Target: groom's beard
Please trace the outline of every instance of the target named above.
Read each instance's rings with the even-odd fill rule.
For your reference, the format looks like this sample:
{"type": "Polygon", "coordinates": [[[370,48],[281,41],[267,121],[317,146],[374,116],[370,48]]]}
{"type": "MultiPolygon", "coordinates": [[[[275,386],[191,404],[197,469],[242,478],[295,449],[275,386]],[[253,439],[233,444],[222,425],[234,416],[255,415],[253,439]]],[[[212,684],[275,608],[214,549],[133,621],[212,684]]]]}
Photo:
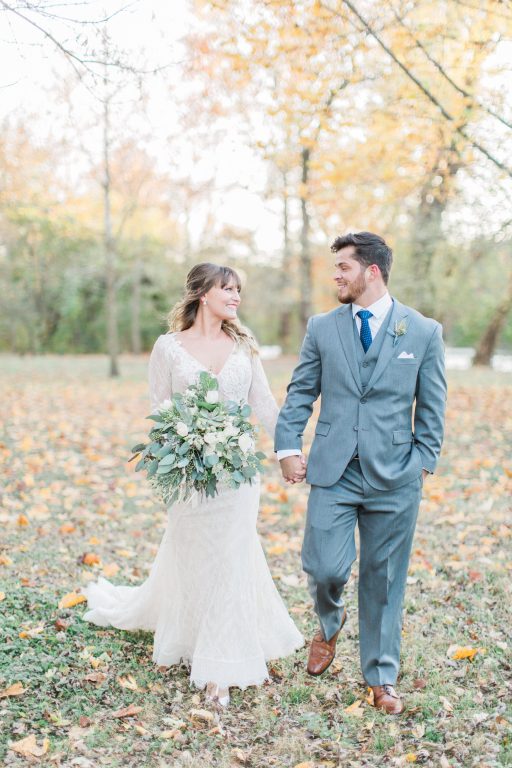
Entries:
{"type": "Polygon", "coordinates": [[[367,286],[363,271],[361,271],[359,277],[355,280],[343,287],[338,289],[338,299],[340,303],[347,304],[356,303],[359,298],[364,292],[367,286]]]}

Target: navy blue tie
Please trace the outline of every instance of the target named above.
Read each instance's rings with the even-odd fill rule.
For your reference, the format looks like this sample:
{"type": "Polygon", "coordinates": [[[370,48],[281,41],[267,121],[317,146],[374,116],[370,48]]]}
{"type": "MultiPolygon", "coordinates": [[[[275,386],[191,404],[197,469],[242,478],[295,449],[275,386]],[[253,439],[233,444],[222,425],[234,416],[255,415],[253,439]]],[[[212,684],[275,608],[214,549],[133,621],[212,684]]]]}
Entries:
{"type": "Polygon", "coordinates": [[[369,319],[374,315],[368,310],[361,310],[356,313],[361,320],[360,338],[365,354],[370,346],[372,342],[372,337],[371,330],[369,324],[369,319]]]}

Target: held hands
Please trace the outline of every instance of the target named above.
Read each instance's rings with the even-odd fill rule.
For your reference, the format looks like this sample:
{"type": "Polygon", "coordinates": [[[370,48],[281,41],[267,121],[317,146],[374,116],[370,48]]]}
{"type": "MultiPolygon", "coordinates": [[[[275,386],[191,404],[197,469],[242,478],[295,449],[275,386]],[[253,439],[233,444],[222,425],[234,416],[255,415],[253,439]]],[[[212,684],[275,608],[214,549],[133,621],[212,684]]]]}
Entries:
{"type": "Polygon", "coordinates": [[[280,462],[282,474],[285,481],[290,484],[300,483],[305,479],[306,473],[307,460],[305,456],[301,454],[301,455],[290,456],[281,460],[280,462]]]}

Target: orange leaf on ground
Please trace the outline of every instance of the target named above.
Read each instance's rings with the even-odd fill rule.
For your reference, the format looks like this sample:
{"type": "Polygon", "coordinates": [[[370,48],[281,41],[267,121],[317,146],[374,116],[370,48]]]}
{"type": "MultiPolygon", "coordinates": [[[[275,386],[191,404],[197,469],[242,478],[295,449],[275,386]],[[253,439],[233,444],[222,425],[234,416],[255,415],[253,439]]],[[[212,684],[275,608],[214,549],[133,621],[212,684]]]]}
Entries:
{"type": "Polygon", "coordinates": [[[4,600],[6,596],[4,592],[0,592],[0,602],[4,600]]]}
{"type": "Polygon", "coordinates": [[[345,713],[359,717],[363,717],[363,711],[361,708],[362,704],[362,700],[357,700],[343,710],[345,713]]]}
{"type": "Polygon", "coordinates": [[[100,562],[100,558],[97,554],[93,553],[84,553],[82,556],[81,560],[84,564],[89,566],[93,565],[101,563],[100,562]]]}
{"type": "Polygon", "coordinates": [[[17,519],[17,525],[21,527],[30,525],[30,522],[26,515],[22,514],[20,514],[17,519]]]}
{"type": "Polygon", "coordinates": [[[62,534],[68,534],[72,533],[76,530],[75,526],[71,523],[65,523],[60,526],[59,531],[62,534]]]}
{"type": "Polygon", "coordinates": [[[457,660],[469,658],[467,659],[473,660],[478,653],[483,654],[486,652],[486,648],[460,647],[455,650],[452,656],[452,658],[457,660]]]}
{"type": "Polygon", "coordinates": [[[9,748],[25,757],[40,757],[47,753],[49,746],[49,741],[46,737],[43,741],[42,746],[38,746],[36,740],[35,735],[31,734],[16,742],[9,742],[9,748]]]}
{"type": "Polygon", "coordinates": [[[0,699],[6,697],[22,695],[25,691],[21,682],[17,682],[0,692],[0,699]]]}
{"type": "Polygon", "coordinates": [[[87,598],[83,594],[79,594],[75,592],[70,592],[72,593],[68,593],[62,597],[58,605],[59,608],[68,608],[73,607],[83,602],[86,602],[87,598]]]}
{"type": "Polygon", "coordinates": [[[11,565],[13,561],[12,560],[9,556],[3,554],[1,555],[0,556],[0,565],[11,565]]]}
{"type": "Polygon", "coordinates": [[[111,717],[116,718],[122,718],[134,716],[138,714],[142,711],[142,707],[131,704],[131,705],[115,711],[115,712],[111,713],[111,717]]]}
{"type": "Polygon", "coordinates": [[[111,577],[116,575],[120,569],[119,565],[115,563],[112,563],[104,565],[103,570],[103,574],[107,577],[111,577]]]}

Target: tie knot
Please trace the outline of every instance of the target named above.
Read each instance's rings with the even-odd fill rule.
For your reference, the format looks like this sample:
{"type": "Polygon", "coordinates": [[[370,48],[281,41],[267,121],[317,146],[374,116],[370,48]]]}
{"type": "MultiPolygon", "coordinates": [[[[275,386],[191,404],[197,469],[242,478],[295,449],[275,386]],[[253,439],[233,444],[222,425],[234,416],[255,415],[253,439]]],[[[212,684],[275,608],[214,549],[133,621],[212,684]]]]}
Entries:
{"type": "Polygon", "coordinates": [[[367,320],[373,316],[372,312],[368,310],[361,310],[356,313],[358,317],[362,320],[367,320]]]}

